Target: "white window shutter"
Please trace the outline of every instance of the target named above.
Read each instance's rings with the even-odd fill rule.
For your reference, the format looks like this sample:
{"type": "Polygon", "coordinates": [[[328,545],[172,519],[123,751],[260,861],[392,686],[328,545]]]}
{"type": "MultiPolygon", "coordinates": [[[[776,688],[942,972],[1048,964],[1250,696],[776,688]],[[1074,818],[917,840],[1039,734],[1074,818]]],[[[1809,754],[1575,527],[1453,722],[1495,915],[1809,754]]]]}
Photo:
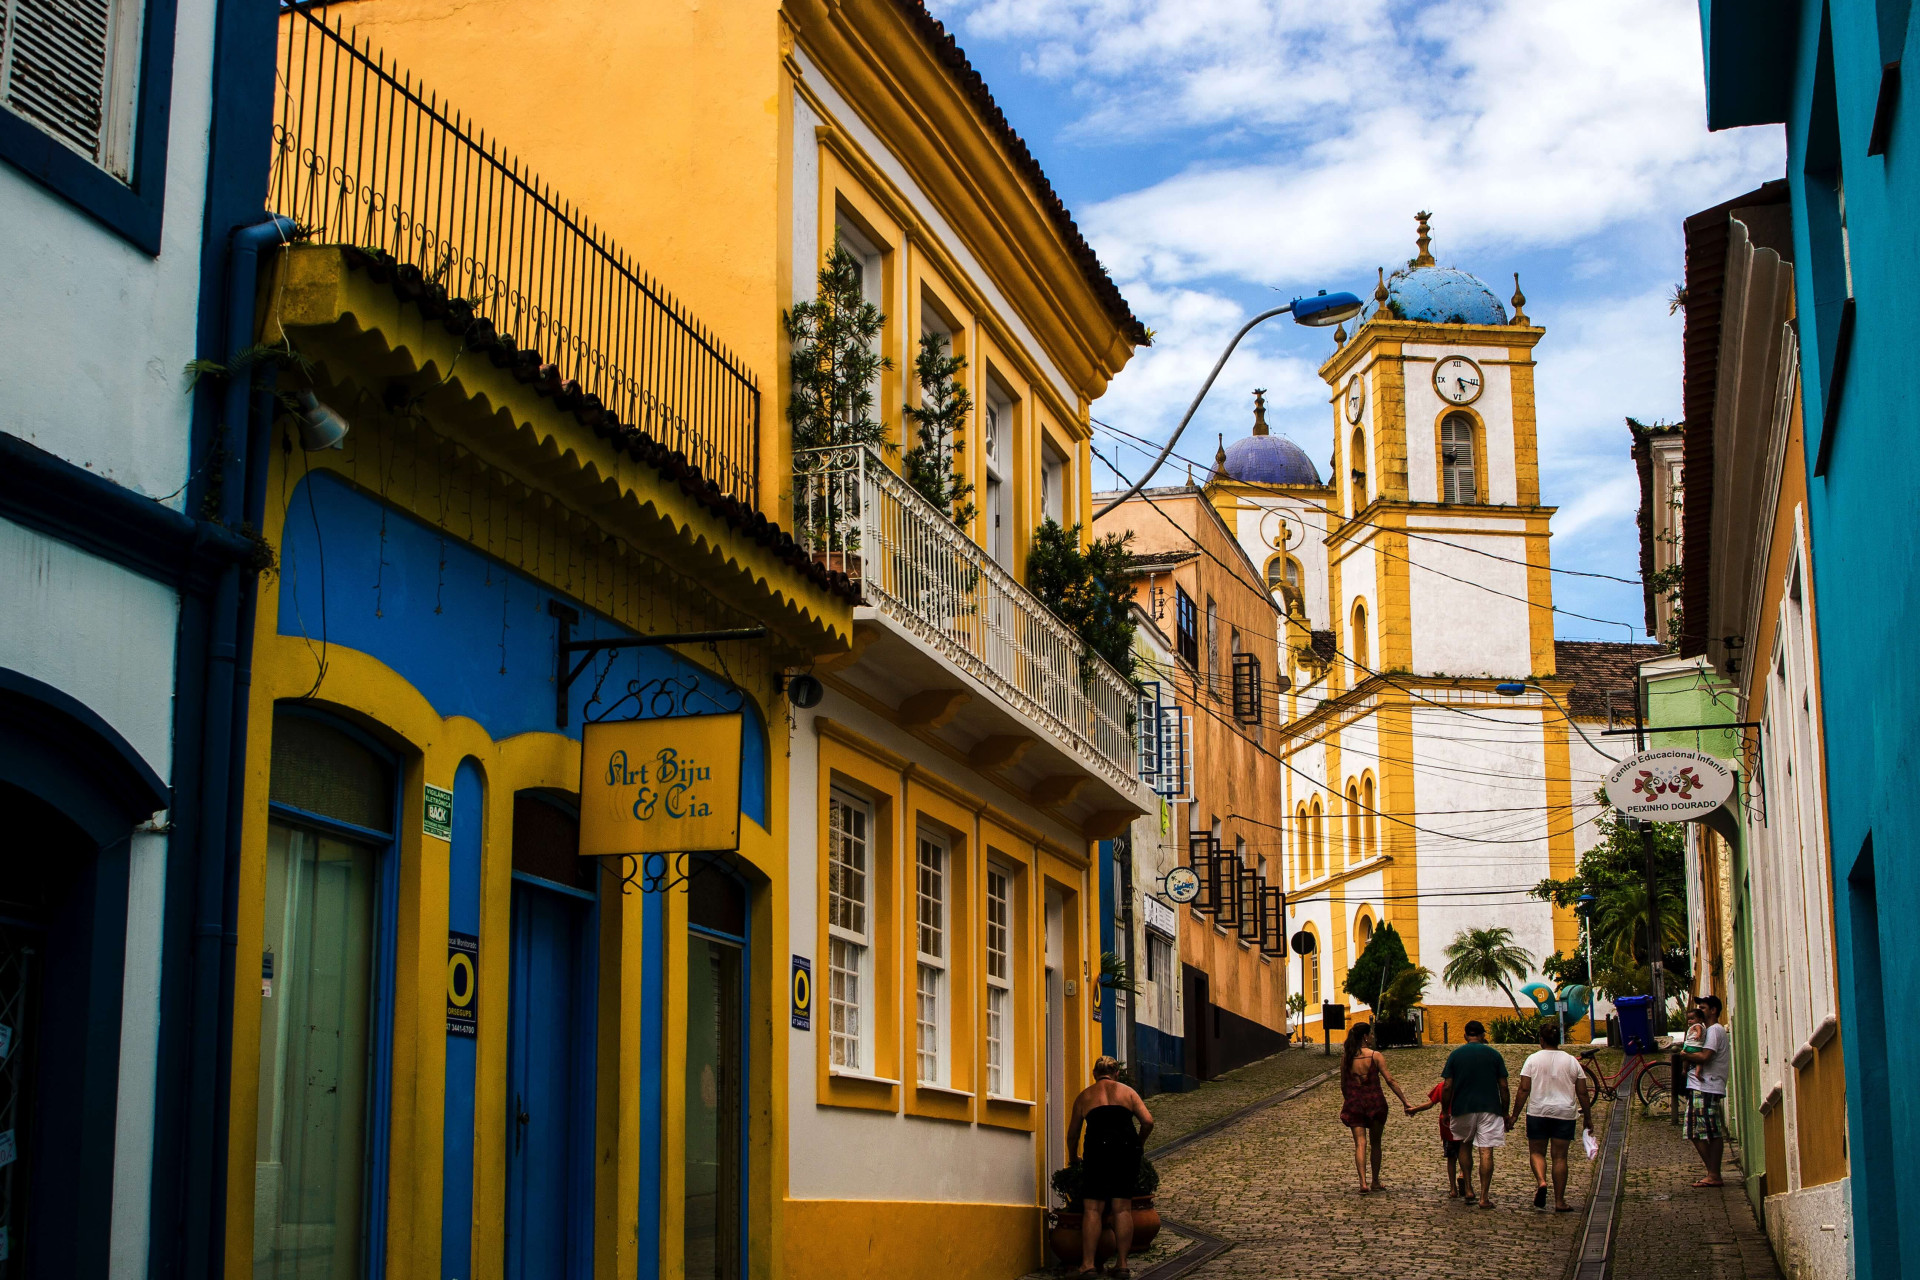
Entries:
{"type": "Polygon", "coordinates": [[[125,178],[133,73],[131,53],[138,42],[137,29],[126,30],[140,7],[136,0],[0,0],[0,99],[5,106],[104,168],[125,178]]]}

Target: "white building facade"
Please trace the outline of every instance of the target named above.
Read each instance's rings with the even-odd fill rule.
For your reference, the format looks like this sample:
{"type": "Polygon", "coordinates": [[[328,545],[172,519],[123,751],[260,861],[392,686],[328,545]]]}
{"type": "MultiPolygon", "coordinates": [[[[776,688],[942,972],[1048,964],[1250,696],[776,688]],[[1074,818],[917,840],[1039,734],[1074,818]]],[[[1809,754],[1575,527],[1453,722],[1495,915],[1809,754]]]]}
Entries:
{"type": "MultiPolygon", "coordinates": [[[[1379,928],[1392,924],[1412,960],[1434,974],[1424,999],[1424,1038],[1457,1042],[1467,1021],[1515,1014],[1507,993],[1491,986],[1450,987],[1443,978],[1448,946],[1469,929],[1504,928],[1531,959],[1530,981],[1553,952],[1570,954],[1581,942],[1577,918],[1529,895],[1542,879],[1567,877],[1595,838],[1596,790],[1617,748],[1569,704],[1593,699],[1579,672],[1561,672],[1554,636],[1549,545],[1551,508],[1540,501],[1533,350],[1546,332],[1526,319],[1517,290],[1512,315],[1476,277],[1436,265],[1422,219],[1419,258],[1377,288],[1373,310],[1322,367],[1334,418],[1332,474],[1323,481],[1303,450],[1266,430],[1262,411],[1252,437],[1229,445],[1209,490],[1286,613],[1282,730],[1269,746],[1284,758],[1289,928],[1314,938],[1301,986],[1313,1025],[1324,1003],[1371,1006],[1343,990],[1348,970],[1379,928]]],[[[1618,696],[1629,707],[1631,676],[1618,696]]]]}
{"type": "Polygon", "coordinates": [[[221,948],[227,858],[224,777],[207,773],[209,737],[225,749],[244,729],[231,694],[242,667],[236,628],[258,557],[245,534],[247,394],[228,439],[216,440],[222,402],[212,382],[191,393],[188,362],[228,356],[221,343],[229,233],[263,218],[273,17],[210,0],[114,0],[86,8],[9,6],[0,33],[0,265],[10,296],[0,326],[0,680],[0,824],[15,855],[0,870],[0,1129],[15,1155],[1,1173],[0,1254],[36,1275],[136,1277],[183,1266],[204,1271],[214,1218],[212,1168],[223,1155],[218,1007],[235,963],[221,948]]]}

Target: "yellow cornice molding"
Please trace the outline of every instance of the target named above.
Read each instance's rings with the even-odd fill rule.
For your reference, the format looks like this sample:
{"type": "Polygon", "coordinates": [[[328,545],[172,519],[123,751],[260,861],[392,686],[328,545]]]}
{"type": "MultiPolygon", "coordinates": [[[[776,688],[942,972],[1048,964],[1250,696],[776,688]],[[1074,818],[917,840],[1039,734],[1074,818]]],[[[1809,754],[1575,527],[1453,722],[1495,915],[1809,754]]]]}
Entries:
{"type": "Polygon", "coordinates": [[[1133,352],[1131,344],[1083,274],[1080,264],[994,129],[918,33],[891,4],[838,5],[829,0],[786,0],[785,7],[804,53],[870,128],[889,142],[892,153],[1009,298],[1077,391],[1095,400],[1133,352]]]}
{"type": "Polygon", "coordinates": [[[1395,856],[1391,854],[1377,854],[1353,866],[1327,875],[1320,880],[1308,882],[1297,887],[1289,897],[1290,903],[1303,898],[1310,898],[1321,893],[1325,893],[1356,878],[1383,870],[1395,862],[1395,856]]]}
{"type": "Polygon", "coordinates": [[[904,777],[909,770],[915,767],[911,761],[883,746],[841,722],[826,716],[815,716],[813,722],[816,736],[834,741],[874,760],[904,777]]]}
{"type": "MultiPolygon", "coordinates": [[[[1530,351],[1545,335],[1546,329],[1537,326],[1444,324],[1374,318],[1364,322],[1346,344],[1320,365],[1319,375],[1330,384],[1338,381],[1365,357],[1415,359],[1404,355],[1403,344],[1440,345],[1454,344],[1515,349],[1530,351]]],[[[1516,359],[1511,354],[1506,362],[1516,359]]]]}
{"type": "Polygon", "coordinates": [[[1345,540],[1364,545],[1366,531],[1382,531],[1436,536],[1442,532],[1464,536],[1518,533],[1538,537],[1536,522],[1550,521],[1558,506],[1505,504],[1454,504],[1399,499],[1377,498],[1360,511],[1330,529],[1322,541],[1329,547],[1345,540]],[[1456,528],[1434,529],[1409,525],[1405,521],[1413,515],[1441,513],[1481,519],[1506,518],[1526,521],[1525,528],[1518,530],[1456,528]],[[1401,523],[1381,526],[1380,516],[1397,517],[1401,523]]]}

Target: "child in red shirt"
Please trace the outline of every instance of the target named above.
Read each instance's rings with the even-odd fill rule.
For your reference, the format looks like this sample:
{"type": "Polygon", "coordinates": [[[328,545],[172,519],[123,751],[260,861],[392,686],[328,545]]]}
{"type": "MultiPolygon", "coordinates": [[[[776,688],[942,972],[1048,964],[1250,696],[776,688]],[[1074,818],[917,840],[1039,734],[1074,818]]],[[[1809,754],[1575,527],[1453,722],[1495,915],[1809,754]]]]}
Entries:
{"type": "Polygon", "coordinates": [[[1444,1097],[1445,1081],[1435,1083],[1426,1104],[1407,1108],[1407,1115],[1413,1115],[1436,1106],[1440,1106],[1439,1129],[1451,1192],[1451,1199],[1469,1196],[1468,1187],[1472,1156],[1470,1148],[1452,1136],[1450,1125],[1450,1110],[1444,1097]]]}

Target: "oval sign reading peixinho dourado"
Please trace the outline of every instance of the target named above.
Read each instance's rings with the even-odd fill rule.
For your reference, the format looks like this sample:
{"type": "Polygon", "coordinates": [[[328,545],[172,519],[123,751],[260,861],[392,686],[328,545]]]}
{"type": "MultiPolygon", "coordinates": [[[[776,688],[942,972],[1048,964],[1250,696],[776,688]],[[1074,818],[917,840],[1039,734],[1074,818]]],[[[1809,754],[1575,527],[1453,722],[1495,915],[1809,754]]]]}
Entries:
{"type": "Polygon", "coordinates": [[[1664,749],[1641,752],[1618,764],[1606,777],[1605,790],[1610,805],[1624,816],[1652,821],[1673,822],[1702,818],[1721,808],[1733,791],[1733,770],[1722,760],[1703,752],[1684,749],[1664,749]]]}

